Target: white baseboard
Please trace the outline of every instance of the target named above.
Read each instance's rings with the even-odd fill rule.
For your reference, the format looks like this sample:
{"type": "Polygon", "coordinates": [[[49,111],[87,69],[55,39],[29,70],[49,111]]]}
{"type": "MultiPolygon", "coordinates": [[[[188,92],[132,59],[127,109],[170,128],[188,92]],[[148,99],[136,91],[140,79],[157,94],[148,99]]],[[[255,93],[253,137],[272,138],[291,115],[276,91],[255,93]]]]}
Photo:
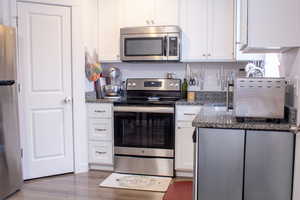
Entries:
{"type": "Polygon", "coordinates": [[[185,177],[190,178],[194,177],[193,172],[194,171],[178,171],[178,170],[175,172],[177,178],[178,177],[185,177]]]}
{"type": "Polygon", "coordinates": [[[94,170],[109,171],[113,172],[114,171],[114,167],[111,165],[101,165],[93,164],[89,164],[89,169],[94,170]]]}
{"type": "Polygon", "coordinates": [[[79,168],[77,168],[79,167],[75,168],[75,174],[88,172],[89,170],[89,165],[87,164],[80,164],[79,168]]]}

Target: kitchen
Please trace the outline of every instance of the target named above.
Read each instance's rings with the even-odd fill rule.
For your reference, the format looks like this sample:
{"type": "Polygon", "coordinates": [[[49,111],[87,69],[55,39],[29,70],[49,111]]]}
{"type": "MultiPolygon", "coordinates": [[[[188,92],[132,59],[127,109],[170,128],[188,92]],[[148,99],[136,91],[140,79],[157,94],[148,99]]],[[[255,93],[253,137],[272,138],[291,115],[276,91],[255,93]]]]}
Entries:
{"type": "MultiPolygon", "coordinates": [[[[43,194],[43,190],[31,195],[35,187],[50,187],[49,198],[63,199],[77,196],[75,188],[83,187],[81,199],[122,199],[123,194],[129,198],[160,199],[167,197],[174,184],[167,185],[165,193],[161,193],[105,188],[97,186],[114,172],[116,173],[156,175],[166,177],[176,177],[175,183],[183,177],[190,181],[198,176],[193,164],[202,164],[194,159],[194,146],[192,138],[196,126],[199,138],[206,136],[204,129],[234,129],[242,130],[238,142],[241,153],[235,156],[244,162],[237,167],[245,174],[252,169],[247,167],[247,155],[244,151],[252,153],[250,128],[245,126],[248,122],[236,122],[228,114],[236,111],[236,97],[235,84],[239,77],[251,76],[284,77],[286,82],[286,90],[275,93],[281,97],[286,96],[283,107],[282,100],[272,107],[271,103],[265,104],[270,109],[280,109],[281,115],[274,118],[283,118],[282,109],[286,106],[284,120],[268,120],[267,127],[261,125],[261,121],[257,122],[255,130],[279,131],[276,127],[281,126],[279,132],[296,132],[299,118],[298,107],[300,48],[300,28],[295,19],[299,19],[299,2],[289,0],[284,2],[263,0],[233,1],[181,0],[91,0],[87,1],[73,0],[53,0],[11,1],[5,0],[0,3],[0,23],[17,28],[17,48],[18,56],[17,71],[19,123],[21,136],[20,143],[22,150],[22,168],[24,183],[21,191],[10,199],[34,199],[43,194]],[[94,82],[87,79],[86,75],[95,71],[101,72],[101,81],[109,86],[110,72],[118,71],[116,81],[121,98],[96,99],[94,82]],[[73,187],[71,182],[66,188],[51,186],[51,182],[62,180],[72,182],[77,179],[84,182],[73,187]],[[219,115],[235,124],[221,123],[211,116],[214,121],[208,121],[202,112],[219,115]],[[152,39],[150,43],[141,36],[151,30],[161,35],[162,40],[152,39]],[[187,95],[190,101],[180,99],[186,85],[188,85],[187,95]],[[46,179],[41,178],[66,173],[72,174],[46,179]],[[155,26],[164,26],[168,30],[155,30],[155,26]],[[205,111],[207,106],[213,106],[216,110],[205,111]],[[153,133],[134,136],[136,130],[141,133],[153,133]],[[130,27],[146,27],[141,31],[130,27]],[[146,55],[155,54],[150,60],[146,55]],[[127,35],[135,37],[125,39],[127,35]],[[154,167],[155,162],[162,163],[154,167]]],[[[298,157],[297,134],[288,135],[288,143],[296,146],[291,150],[282,152],[290,170],[277,172],[290,178],[286,180],[295,188],[286,188],[284,195],[290,194],[295,199],[299,198],[298,157]],[[295,159],[289,160],[295,153],[295,159]]],[[[246,105],[258,106],[259,94],[264,94],[257,91],[255,100],[249,97],[246,105]]],[[[257,197],[242,197],[249,192],[246,187],[235,193],[240,198],[260,199],[257,197]]],[[[250,184],[246,175],[241,175],[237,186],[250,184]]],[[[273,145],[260,150],[267,153],[281,150],[273,145]]],[[[217,157],[213,167],[226,165],[226,160],[217,157]]],[[[199,178],[200,191],[211,181],[199,178]]],[[[198,146],[200,152],[215,147],[206,146],[210,141],[198,146]]],[[[223,130],[222,138],[228,138],[223,130]]],[[[271,99],[275,98],[273,93],[269,93],[271,99]]],[[[268,118],[260,113],[259,117],[268,118]]],[[[217,191],[225,192],[221,187],[217,191]]],[[[105,93],[98,93],[98,98],[105,93]]],[[[208,159],[204,163],[211,164],[208,159]]],[[[276,186],[269,185],[272,190],[276,186]]]]}

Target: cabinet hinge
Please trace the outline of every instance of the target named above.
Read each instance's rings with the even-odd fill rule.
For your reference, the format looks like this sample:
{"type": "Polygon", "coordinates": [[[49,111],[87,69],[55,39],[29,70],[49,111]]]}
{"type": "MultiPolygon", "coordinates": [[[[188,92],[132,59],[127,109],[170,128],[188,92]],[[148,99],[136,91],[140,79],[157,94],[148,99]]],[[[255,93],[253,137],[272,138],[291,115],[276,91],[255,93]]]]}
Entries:
{"type": "Polygon", "coordinates": [[[23,148],[21,148],[21,158],[23,158],[23,148]]]}

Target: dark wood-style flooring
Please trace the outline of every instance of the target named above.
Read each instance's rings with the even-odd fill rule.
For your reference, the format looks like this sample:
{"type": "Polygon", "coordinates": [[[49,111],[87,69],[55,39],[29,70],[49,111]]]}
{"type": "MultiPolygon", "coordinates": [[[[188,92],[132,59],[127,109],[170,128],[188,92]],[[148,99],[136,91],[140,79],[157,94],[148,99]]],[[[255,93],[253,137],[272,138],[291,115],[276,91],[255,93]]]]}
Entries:
{"type": "Polygon", "coordinates": [[[18,192],[14,195],[7,199],[9,200],[162,200],[164,193],[128,190],[105,188],[98,187],[98,184],[108,176],[111,174],[107,172],[92,171],[88,173],[76,174],[71,174],[65,175],[26,181],[21,191],[18,192]]]}

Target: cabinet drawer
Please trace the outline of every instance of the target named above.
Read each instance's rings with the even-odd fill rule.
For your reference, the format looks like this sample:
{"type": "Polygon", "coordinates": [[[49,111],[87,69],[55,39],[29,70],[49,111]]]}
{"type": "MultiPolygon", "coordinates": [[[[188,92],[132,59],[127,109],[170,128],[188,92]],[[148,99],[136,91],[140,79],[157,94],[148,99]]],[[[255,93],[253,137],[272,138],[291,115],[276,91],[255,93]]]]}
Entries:
{"type": "Polygon", "coordinates": [[[112,147],[112,143],[111,141],[109,142],[89,142],[89,163],[99,164],[103,164],[112,165],[113,163],[113,154],[112,147]]]}
{"type": "Polygon", "coordinates": [[[200,111],[201,110],[201,106],[177,106],[176,109],[176,120],[181,121],[192,121],[197,115],[200,111]]]}
{"type": "Polygon", "coordinates": [[[91,119],[90,117],[88,126],[89,130],[89,139],[92,140],[106,140],[111,141],[112,139],[112,119],[91,119]]]}
{"type": "Polygon", "coordinates": [[[112,118],[112,105],[110,104],[88,104],[87,113],[88,111],[88,117],[97,118],[112,118]]]}

